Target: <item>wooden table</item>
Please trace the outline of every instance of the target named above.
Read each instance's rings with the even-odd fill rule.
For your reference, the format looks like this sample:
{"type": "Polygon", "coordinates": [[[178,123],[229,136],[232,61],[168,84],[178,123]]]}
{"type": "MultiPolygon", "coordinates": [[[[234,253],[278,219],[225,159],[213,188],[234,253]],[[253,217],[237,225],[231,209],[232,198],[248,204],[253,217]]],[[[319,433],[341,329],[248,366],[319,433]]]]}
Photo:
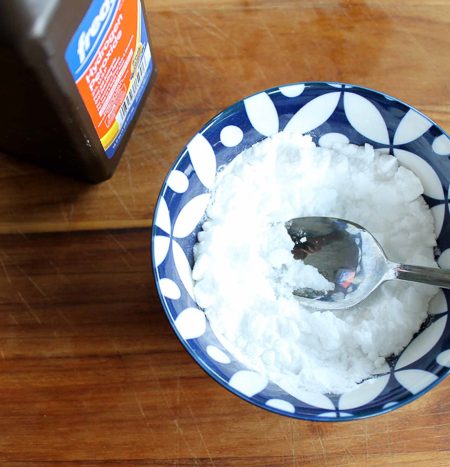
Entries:
{"type": "Polygon", "coordinates": [[[334,424],[295,421],[256,408],[234,396],[209,378],[185,352],[167,322],[155,290],[150,265],[149,243],[152,215],[160,186],[177,153],[200,126],[224,107],[260,89],[295,81],[324,80],[351,82],[384,91],[412,104],[450,131],[450,0],[297,0],[155,0],[146,2],[159,76],[119,167],[111,181],[91,187],[2,155],[0,162],[0,465],[130,464],[219,466],[336,465],[450,465],[450,379],[419,400],[393,413],[363,421],[334,424]]]}

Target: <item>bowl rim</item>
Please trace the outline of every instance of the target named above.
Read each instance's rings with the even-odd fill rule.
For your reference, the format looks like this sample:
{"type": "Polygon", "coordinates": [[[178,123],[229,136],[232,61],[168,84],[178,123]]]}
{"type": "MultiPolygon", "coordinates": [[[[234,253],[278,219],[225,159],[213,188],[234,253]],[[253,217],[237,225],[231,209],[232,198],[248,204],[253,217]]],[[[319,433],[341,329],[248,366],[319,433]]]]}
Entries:
{"type": "Polygon", "coordinates": [[[209,367],[203,359],[191,349],[186,339],[183,338],[175,326],[166,303],[166,297],[162,294],[158,282],[159,277],[154,254],[154,241],[156,234],[156,215],[166,188],[169,175],[178,165],[187,152],[187,144],[198,134],[202,134],[213,125],[224,118],[246,99],[264,92],[269,95],[280,92],[281,88],[299,85],[312,86],[316,85],[320,86],[329,85],[344,90],[353,88],[367,91],[403,105],[423,117],[450,139],[449,134],[439,125],[429,117],[413,106],[399,99],[384,92],[360,85],[335,81],[299,81],[271,87],[248,95],[231,104],[212,117],[196,131],[193,137],[188,140],[171,165],[163,181],[159,191],[152,217],[151,240],[150,250],[154,282],[162,307],[174,333],[189,355],[202,370],[223,388],[254,406],[279,415],[293,419],[317,422],[347,422],[361,420],[385,414],[394,411],[411,403],[430,391],[450,375],[450,368],[434,381],[418,392],[401,401],[392,404],[372,412],[341,417],[339,409],[335,411],[337,417],[329,417],[314,415],[301,415],[296,412],[291,413],[257,402],[252,398],[236,390],[224,381],[213,371],[209,367]]]}

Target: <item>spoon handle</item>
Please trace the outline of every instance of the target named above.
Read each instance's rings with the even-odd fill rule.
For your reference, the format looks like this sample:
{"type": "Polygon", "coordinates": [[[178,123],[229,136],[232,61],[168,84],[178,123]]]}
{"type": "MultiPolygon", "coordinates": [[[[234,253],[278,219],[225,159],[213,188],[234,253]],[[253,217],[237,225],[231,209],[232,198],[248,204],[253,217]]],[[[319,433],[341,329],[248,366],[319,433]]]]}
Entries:
{"type": "Polygon", "coordinates": [[[394,268],[395,275],[397,279],[408,281],[417,282],[433,285],[445,288],[450,288],[450,270],[445,270],[437,268],[424,267],[420,266],[401,264],[396,264],[394,268]]]}

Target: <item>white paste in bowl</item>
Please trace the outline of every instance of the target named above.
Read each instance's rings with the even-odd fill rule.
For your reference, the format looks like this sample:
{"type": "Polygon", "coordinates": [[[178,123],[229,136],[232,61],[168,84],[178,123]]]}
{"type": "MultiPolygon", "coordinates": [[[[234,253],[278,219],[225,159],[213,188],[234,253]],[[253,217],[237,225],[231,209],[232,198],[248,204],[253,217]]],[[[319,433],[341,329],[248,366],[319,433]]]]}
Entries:
{"type": "Polygon", "coordinates": [[[380,371],[384,366],[386,357],[400,352],[408,343],[427,315],[428,304],[437,289],[429,286],[393,281],[384,284],[369,298],[353,309],[334,312],[313,311],[301,305],[292,293],[295,288],[303,287],[322,288],[328,283],[314,268],[292,258],[292,242],[284,227],[284,222],[295,217],[312,216],[329,216],[343,218],[360,224],[375,236],[392,261],[436,267],[432,250],[436,243],[432,215],[421,195],[423,191],[420,181],[410,170],[399,166],[396,157],[372,149],[370,145],[363,147],[347,144],[336,144],[331,149],[316,147],[310,137],[283,132],[265,140],[240,154],[217,175],[205,221],[194,249],[195,262],[193,273],[195,298],[204,310],[213,330],[229,351],[248,368],[258,371],[275,382],[322,393],[341,393],[352,389],[361,381],[380,371]]]}

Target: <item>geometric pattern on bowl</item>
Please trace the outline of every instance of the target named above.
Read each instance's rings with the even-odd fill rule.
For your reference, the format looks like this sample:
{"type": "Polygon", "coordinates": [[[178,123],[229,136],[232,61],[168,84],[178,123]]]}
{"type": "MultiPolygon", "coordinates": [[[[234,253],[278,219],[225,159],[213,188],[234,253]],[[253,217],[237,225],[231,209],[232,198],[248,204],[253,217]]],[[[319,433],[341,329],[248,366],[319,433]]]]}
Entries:
{"type": "Polygon", "coordinates": [[[386,148],[419,177],[424,187],[424,197],[434,216],[438,247],[436,257],[441,268],[450,268],[450,219],[448,196],[450,177],[450,139],[440,127],[414,108],[386,94],[359,86],[337,83],[310,82],[289,84],[257,93],[234,104],[210,120],[191,140],[176,159],[161,189],[154,214],[152,236],[152,260],[156,286],[167,317],[179,339],[192,357],[208,374],[227,389],[256,406],[294,418],[322,421],[352,420],[380,414],[397,408],[418,398],[445,378],[450,370],[450,321],[448,317],[449,291],[442,289],[432,301],[428,319],[399,356],[389,361],[383,374],[373,382],[360,384],[356,390],[341,394],[318,394],[274,384],[258,373],[248,369],[227,352],[212,331],[204,314],[194,301],[191,274],[193,263],[193,246],[202,223],[217,170],[231,161],[235,156],[263,139],[283,130],[287,130],[311,135],[316,144],[327,145],[333,142],[369,143],[376,148],[386,148]]]}

